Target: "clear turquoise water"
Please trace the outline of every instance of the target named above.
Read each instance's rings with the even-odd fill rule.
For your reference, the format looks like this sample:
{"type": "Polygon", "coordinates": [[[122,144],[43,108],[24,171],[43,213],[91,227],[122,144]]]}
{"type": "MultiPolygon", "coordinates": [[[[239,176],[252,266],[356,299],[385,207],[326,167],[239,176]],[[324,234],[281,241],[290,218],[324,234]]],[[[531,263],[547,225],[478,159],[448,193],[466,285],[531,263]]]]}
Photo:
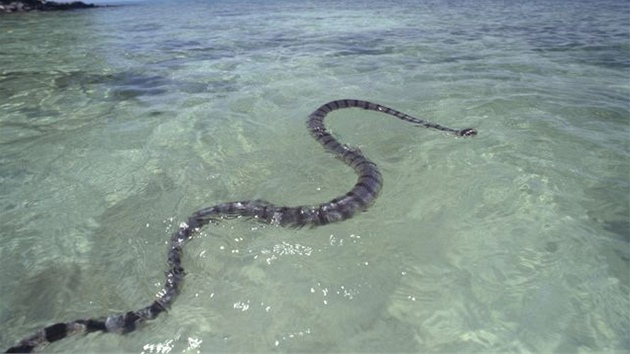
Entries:
{"type": "Polygon", "coordinates": [[[276,1],[201,1],[136,3],[132,6],[63,13],[0,16],[0,343],[6,348],[42,326],[61,321],[119,313],[148,305],[164,281],[167,236],[194,210],[225,201],[261,198],[288,205],[322,202],[348,190],[356,180],[351,170],[326,154],[303,128],[307,115],[325,101],[348,97],[370,100],[456,128],[477,127],[481,133],[474,139],[457,139],[368,112],[349,110],[332,113],[329,126],[340,139],[359,148],[382,168],[386,186],[376,204],[367,212],[341,224],[312,229],[289,230],[238,220],[207,228],[187,246],[184,264],[188,275],[184,289],[171,311],[129,336],[97,334],[57,342],[47,350],[58,352],[391,352],[520,351],[524,352],[629,350],[630,346],[630,211],[629,122],[630,68],[629,3],[621,0],[558,2],[448,1],[276,1]]]}

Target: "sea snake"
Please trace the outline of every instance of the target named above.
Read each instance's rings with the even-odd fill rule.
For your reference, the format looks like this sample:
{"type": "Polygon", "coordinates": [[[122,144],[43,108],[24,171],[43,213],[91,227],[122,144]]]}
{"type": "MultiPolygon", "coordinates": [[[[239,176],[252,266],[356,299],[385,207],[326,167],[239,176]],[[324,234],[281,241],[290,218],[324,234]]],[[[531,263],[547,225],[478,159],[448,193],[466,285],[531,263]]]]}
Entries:
{"type": "Polygon", "coordinates": [[[328,102],[311,113],[307,122],[307,127],[312,137],[326,150],[354,169],[359,179],[349,192],[319,205],[290,207],[278,206],[263,200],[253,200],[237,202],[227,202],[196,211],[170,237],[167,260],[168,264],[165,287],[158,293],[156,298],[149,306],[122,314],[114,314],[107,317],[84,319],[54,324],[39,330],[7,350],[7,352],[30,352],[41,349],[52,342],[57,341],[73,334],[102,331],[124,334],[134,331],[143,322],[154,319],[161,313],[169,310],[180,291],[185,275],[182,265],[183,246],[199,230],[207,224],[215,222],[224,217],[233,217],[240,216],[253,218],[268,224],[292,227],[319,226],[348,219],[358,212],[366,210],[377,197],[382,187],[382,176],[376,165],[362,154],[358,149],[350,147],[337,141],[325,128],[324,119],[329,112],[345,108],[357,108],[384,113],[416,125],[451,133],[463,137],[475,136],[478,132],[472,128],[457,130],[410,116],[382,105],[362,100],[344,99],[328,102]]]}

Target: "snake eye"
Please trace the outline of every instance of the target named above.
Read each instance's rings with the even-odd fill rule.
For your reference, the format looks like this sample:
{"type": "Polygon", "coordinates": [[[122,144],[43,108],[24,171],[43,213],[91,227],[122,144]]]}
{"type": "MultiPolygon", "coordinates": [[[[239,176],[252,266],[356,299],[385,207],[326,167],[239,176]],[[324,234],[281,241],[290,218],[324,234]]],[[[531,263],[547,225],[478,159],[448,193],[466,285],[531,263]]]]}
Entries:
{"type": "Polygon", "coordinates": [[[457,135],[465,137],[473,136],[477,135],[477,130],[473,128],[465,128],[467,129],[463,129],[457,133],[459,134],[457,135]]]}

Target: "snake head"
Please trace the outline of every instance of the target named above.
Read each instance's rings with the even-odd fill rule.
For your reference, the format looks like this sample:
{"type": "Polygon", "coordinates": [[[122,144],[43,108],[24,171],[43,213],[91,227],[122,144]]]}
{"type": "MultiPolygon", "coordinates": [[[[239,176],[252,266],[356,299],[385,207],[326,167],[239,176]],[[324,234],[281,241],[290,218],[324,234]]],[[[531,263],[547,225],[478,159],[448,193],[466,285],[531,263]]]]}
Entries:
{"type": "Polygon", "coordinates": [[[468,128],[460,130],[457,134],[458,136],[467,137],[471,137],[477,135],[477,130],[473,128],[468,128]]]}

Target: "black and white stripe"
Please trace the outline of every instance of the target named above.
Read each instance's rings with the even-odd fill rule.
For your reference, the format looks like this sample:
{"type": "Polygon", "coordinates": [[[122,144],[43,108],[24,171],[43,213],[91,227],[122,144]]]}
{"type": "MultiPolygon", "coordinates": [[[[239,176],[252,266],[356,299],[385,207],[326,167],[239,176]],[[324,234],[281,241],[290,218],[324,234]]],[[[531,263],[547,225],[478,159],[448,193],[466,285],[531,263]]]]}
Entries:
{"type": "Polygon", "coordinates": [[[263,200],[255,200],[223,203],[197,211],[171,235],[167,259],[168,265],[166,284],[157,297],[149,306],[122,314],[116,314],[101,318],[83,319],[62,323],[57,323],[39,330],[7,350],[8,353],[29,352],[40,349],[52,342],[57,341],[73,334],[97,332],[97,331],[124,334],[133,331],[143,322],[153,319],[170,308],[180,291],[185,274],[182,265],[183,246],[200,228],[221,218],[241,216],[250,217],[269,224],[292,227],[319,226],[348,219],[358,212],[367,209],[377,197],[382,187],[382,177],[378,167],[358,150],[345,145],[336,140],[325,128],[324,121],[327,114],[335,110],[346,108],[360,108],[390,115],[415,125],[447,132],[460,136],[474,136],[477,132],[472,128],[457,130],[419,119],[381,105],[366,101],[350,99],[343,99],[329,102],[321,106],[309,116],[307,126],[313,138],[321,144],[326,151],[330,152],[354,169],[359,179],[349,192],[319,205],[290,207],[278,206],[263,200]]]}

